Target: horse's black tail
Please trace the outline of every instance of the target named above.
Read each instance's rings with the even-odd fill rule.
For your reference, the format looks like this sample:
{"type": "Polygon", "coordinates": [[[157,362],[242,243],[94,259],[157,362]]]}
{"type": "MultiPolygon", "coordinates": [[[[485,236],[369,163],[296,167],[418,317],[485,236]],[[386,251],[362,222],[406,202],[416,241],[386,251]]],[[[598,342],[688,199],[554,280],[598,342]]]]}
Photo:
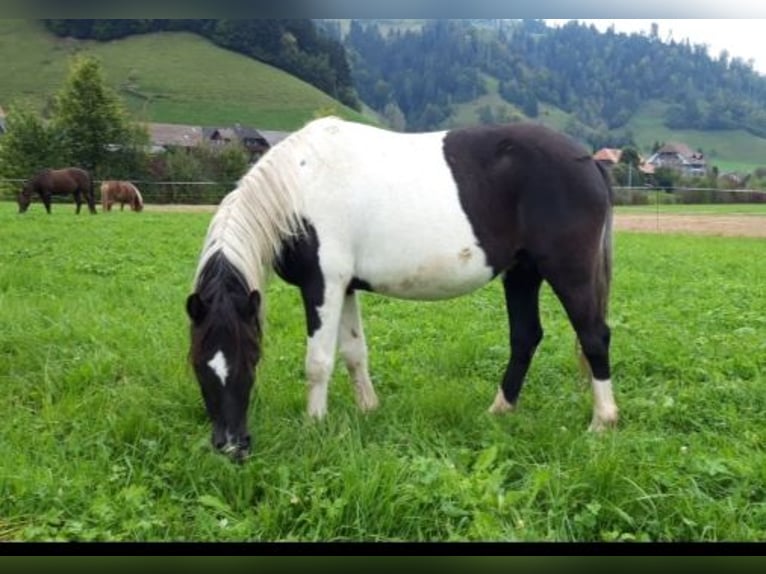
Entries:
{"type": "Polygon", "coordinates": [[[604,227],[601,246],[601,258],[600,258],[596,285],[599,308],[604,321],[608,315],[609,299],[612,278],[613,256],[613,216],[614,194],[610,179],[610,175],[600,163],[596,162],[605,184],[607,188],[608,200],[608,207],[604,227]]]}
{"type": "MultiPolygon", "coordinates": [[[[600,318],[605,322],[608,315],[613,268],[613,215],[614,195],[609,173],[600,163],[596,162],[607,189],[607,195],[608,205],[599,248],[596,272],[595,291],[596,303],[598,307],[600,318]]],[[[589,363],[583,353],[578,341],[576,341],[576,347],[580,360],[581,370],[585,376],[591,376],[591,371],[589,363]]]]}

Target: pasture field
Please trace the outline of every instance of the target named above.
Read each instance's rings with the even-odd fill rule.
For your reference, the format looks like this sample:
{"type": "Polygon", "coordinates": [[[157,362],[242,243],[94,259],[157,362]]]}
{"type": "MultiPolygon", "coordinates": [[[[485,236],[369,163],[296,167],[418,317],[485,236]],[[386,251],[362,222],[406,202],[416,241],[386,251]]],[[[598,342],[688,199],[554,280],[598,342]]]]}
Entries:
{"type": "Polygon", "coordinates": [[[253,458],[239,466],[212,452],[201,396],[186,360],[188,330],[184,307],[210,213],[117,212],[75,216],[71,205],[54,204],[51,217],[35,202],[25,216],[17,216],[15,203],[0,203],[0,514],[0,540],[209,541],[463,540],[564,541],[763,541],[766,534],[766,241],[759,239],[617,233],[611,309],[613,375],[621,419],[618,429],[598,436],[586,432],[593,402],[573,356],[574,334],[548,287],[543,290],[542,314],[546,335],[532,364],[517,412],[500,419],[487,414],[508,356],[507,330],[500,286],[497,282],[469,297],[438,303],[403,302],[366,294],[362,298],[373,379],[382,404],[375,414],[359,414],[343,364],[336,365],[327,420],[316,424],[305,417],[303,312],[297,292],[275,279],[268,288],[265,349],[249,420],[254,443],[253,458]]]}

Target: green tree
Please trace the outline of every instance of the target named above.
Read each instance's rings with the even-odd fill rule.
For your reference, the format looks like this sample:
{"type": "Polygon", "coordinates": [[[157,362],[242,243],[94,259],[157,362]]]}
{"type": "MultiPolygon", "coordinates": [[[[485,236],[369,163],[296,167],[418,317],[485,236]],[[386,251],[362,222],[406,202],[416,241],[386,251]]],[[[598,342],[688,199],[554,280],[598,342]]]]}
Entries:
{"type": "Polygon", "coordinates": [[[625,146],[621,151],[620,159],[620,163],[626,164],[631,166],[634,168],[638,167],[640,163],[640,156],[638,151],[634,147],[630,146],[625,146]]]}
{"type": "MultiPolygon", "coordinates": [[[[58,158],[57,146],[51,130],[47,128],[38,115],[24,107],[14,105],[9,109],[7,119],[7,132],[0,140],[0,178],[7,179],[27,179],[42,169],[57,166],[58,158]]],[[[3,189],[3,195],[9,196],[20,190],[21,182],[10,184],[3,189]]]]}
{"type": "Polygon", "coordinates": [[[105,84],[100,63],[92,57],[85,56],[76,58],[71,65],[67,80],[55,99],[52,126],[58,136],[63,160],[70,164],[86,168],[103,177],[112,177],[110,171],[126,161],[126,157],[133,157],[128,163],[141,164],[139,149],[149,140],[146,131],[130,123],[118,96],[105,84]]]}

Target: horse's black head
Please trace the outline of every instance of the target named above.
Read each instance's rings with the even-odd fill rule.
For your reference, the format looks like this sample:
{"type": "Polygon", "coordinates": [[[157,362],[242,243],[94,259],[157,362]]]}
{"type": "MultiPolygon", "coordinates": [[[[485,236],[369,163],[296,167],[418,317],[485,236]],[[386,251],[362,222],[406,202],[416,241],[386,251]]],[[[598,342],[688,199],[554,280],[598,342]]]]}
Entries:
{"type": "Polygon", "coordinates": [[[213,428],[212,441],[215,448],[230,455],[236,460],[243,460],[249,453],[251,440],[247,428],[247,414],[255,373],[255,367],[260,357],[260,328],[259,321],[260,295],[258,291],[249,291],[240,273],[221,255],[215,255],[206,265],[199,279],[196,292],[188,296],[186,309],[191,321],[190,332],[191,336],[190,357],[213,428]]]}

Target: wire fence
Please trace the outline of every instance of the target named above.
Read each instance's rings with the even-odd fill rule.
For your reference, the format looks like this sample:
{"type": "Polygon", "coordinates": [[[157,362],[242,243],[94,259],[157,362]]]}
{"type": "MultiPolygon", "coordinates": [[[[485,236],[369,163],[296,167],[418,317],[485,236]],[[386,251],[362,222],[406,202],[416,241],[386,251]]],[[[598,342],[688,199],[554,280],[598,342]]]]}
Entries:
{"type": "Polygon", "coordinates": [[[729,189],[697,187],[675,187],[669,190],[650,187],[638,187],[614,186],[615,205],[656,205],[693,204],[766,204],[766,190],[752,189],[729,189]]]}
{"type": "MultiPolygon", "coordinates": [[[[236,187],[237,181],[153,181],[136,179],[131,181],[140,191],[145,204],[213,205],[217,205],[225,196],[236,187]]],[[[0,179],[0,198],[7,200],[15,200],[25,181],[21,179],[0,179]]],[[[53,201],[61,203],[68,203],[73,202],[73,196],[53,196],[53,201]]],[[[103,180],[94,179],[94,188],[96,199],[100,201],[100,186],[103,180]]],[[[39,201],[38,197],[33,197],[33,201],[39,201]]]]}
{"type": "MultiPolygon", "coordinates": [[[[659,206],[678,204],[766,204],[766,190],[705,188],[697,187],[675,187],[670,190],[642,187],[614,186],[615,205],[655,205],[659,206]]],[[[237,181],[165,181],[131,180],[140,190],[146,204],[210,205],[216,205],[237,186],[237,181]]],[[[0,179],[0,198],[15,201],[25,179],[0,179]]],[[[73,202],[72,196],[54,196],[54,202],[73,202]]],[[[96,199],[100,201],[100,188],[101,180],[94,180],[96,199]]],[[[33,197],[33,201],[39,201],[38,197],[33,197]]]]}

